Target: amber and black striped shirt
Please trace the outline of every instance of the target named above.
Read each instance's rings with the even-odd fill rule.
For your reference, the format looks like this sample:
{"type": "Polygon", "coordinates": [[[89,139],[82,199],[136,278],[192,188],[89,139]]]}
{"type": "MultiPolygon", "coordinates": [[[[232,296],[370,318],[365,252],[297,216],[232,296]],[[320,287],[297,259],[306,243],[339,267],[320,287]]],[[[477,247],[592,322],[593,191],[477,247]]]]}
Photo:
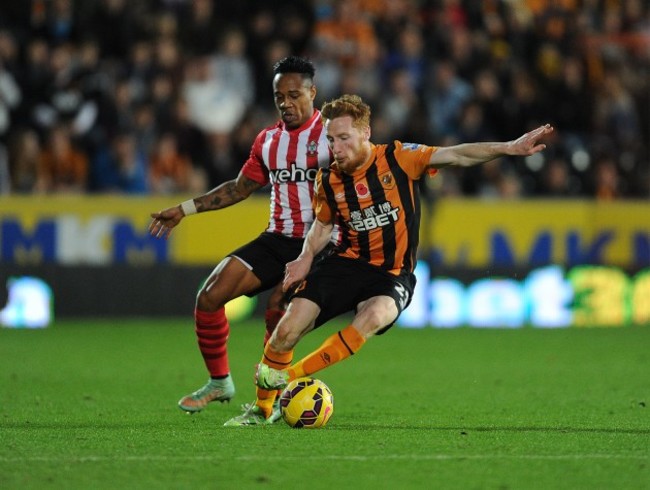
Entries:
{"type": "MultiPolygon", "coordinates": [[[[338,224],[342,232],[342,240],[338,249],[340,256],[363,260],[398,276],[402,270],[410,272],[414,271],[419,235],[420,209],[419,193],[416,181],[428,170],[426,166],[436,147],[396,141],[388,145],[373,145],[369,160],[350,175],[341,172],[335,162],[327,169],[320,169],[316,179],[316,191],[314,195],[314,207],[316,216],[321,222],[338,224]]],[[[429,170],[430,176],[436,173],[429,170]]]]}

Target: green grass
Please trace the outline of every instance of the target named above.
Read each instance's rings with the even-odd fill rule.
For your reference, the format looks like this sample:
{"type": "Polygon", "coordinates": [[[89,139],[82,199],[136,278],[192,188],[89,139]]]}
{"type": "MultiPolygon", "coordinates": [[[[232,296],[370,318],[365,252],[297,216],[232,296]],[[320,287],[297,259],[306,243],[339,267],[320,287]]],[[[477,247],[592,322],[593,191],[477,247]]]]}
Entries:
{"type": "MultiPolygon", "coordinates": [[[[0,329],[0,488],[5,489],[280,489],[381,488],[508,489],[649,489],[650,480],[650,328],[541,330],[397,329],[370,341],[358,355],[319,374],[334,392],[335,412],[328,426],[320,430],[294,430],[281,423],[269,427],[223,428],[222,423],[239,412],[239,404],[253,400],[252,371],[261,354],[262,325],[252,322],[233,326],[230,344],[231,365],[239,391],[230,405],[212,405],[196,416],[184,415],[175,405],[180,396],[200,386],[206,378],[189,319],[61,322],[43,331],[0,329]]],[[[335,330],[330,325],[306,337],[296,353],[303,355],[335,330]]]]}

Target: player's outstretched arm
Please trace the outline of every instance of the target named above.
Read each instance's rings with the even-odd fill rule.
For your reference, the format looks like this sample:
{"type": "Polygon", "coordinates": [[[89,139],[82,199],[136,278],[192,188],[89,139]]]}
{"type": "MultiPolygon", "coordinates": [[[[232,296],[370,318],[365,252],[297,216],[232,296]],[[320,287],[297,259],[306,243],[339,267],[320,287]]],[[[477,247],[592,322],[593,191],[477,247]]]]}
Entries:
{"type": "Polygon", "coordinates": [[[149,231],[152,236],[168,238],[173,228],[178,225],[185,216],[197,213],[225,208],[242,201],[249,197],[255,191],[263,186],[240,173],[236,179],[225,182],[221,184],[205,194],[159,212],[151,213],[152,221],[149,226],[149,231]]]}
{"type": "Polygon", "coordinates": [[[432,155],[429,161],[429,167],[440,168],[447,166],[470,166],[486,162],[502,156],[528,156],[545,149],[546,145],[539,140],[552,133],[554,129],[551,125],[545,124],[513,140],[506,142],[493,142],[467,143],[446,147],[440,147],[432,155]]]}

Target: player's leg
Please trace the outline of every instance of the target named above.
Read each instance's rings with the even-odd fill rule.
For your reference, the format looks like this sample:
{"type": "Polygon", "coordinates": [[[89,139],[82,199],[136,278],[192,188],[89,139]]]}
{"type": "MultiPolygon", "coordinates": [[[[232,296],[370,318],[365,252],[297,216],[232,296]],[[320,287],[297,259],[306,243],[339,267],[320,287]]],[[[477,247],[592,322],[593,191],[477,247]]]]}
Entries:
{"type": "Polygon", "coordinates": [[[225,312],[225,303],[259,288],[261,283],[255,274],[239,260],[234,257],[227,257],[214,269],[197,295],[194,315],[195,319],[195,328],[199,349],[210,377],[209,381],[203,387],[179,400],[179,408],[189,412],[197,412],[213,401],[228,401],[234,396],[235,390],[230,372],[227,348],[230,327],[225,312]]]}
{"type": "MultiPolygon", "coordinates": [[[[313,267],[306,279],[296,291],[287,312],[267,346],[265,356],[270,359],[270,353],[277,357],[281,354],[292,350],[302,337],[316,326],[344,312],[352,310],[356,306],[354,299],[362,285],[353,261],[329,257],[313,267]],[[301,310],[312,311],[313,322],[306,328],[296,328],[294,324],[285,320],[294,308],[301,310]]],[[[292,375],[289,370],[294,366],[279,368],[264,360],[258,366],[256,383],[261,387],[282,388],[288,381],[288,377],[292,375]]],[[[340,357],[335,351],[341,347],[345,348],[340,339],[334,342],[332,338],[318,350],[324,357],[326,362],[330,355],[340,357]]],[[[356,345],[356,341],[350,337],[351,344],[356,345]]]]}
{"type": "MultiPolygon", "coordinates": [[[[260,363],[276,370],[285,370],[290,366],[293,359],[293,349],[301,338],[314,328],[314,322],[320,312],[319,306],[309,300],[302,298],[295,298],[289,305],[286,312],[270,339],[265,346],[263,355],[260,363]]],[[[277,392],[273,390],[268,391],[258,386],[256,403],[265,414],[269,414],[277,392]]]]}
{"type": "Polygon", "coordinates": [[[189,411],[199,411],[211,400],[229,400],[234,392],[234,386],[229,372],[227,348],[227,341],[230,327],[225,314],[225,303],[243,295],[252,296],[276,286],[283,279],[285,263],[296,258],[302,248],[302,239],[294,239],[275,234],[265,232],[252,241],[232,252],[228,258],[221,262],[210,276],[197,296],[195,320],[199,347],[211,377],[207,385],[181,400],[180,407],[189,411]]]}
{"type": "MultiPolygon", "coordinates": [[[[289,303],[291,292],[283,292],[281,280],[272,291],[268,299],[265,314],[265,323],[266,329],[264,341],[264,346],[267,343],[281,318],[284,314],[289,303]]],[[[302,245],[298,249],[296,245],[300,242],[295,242],[288,246],[286,245],[282,247],[282,260],[285,264],[294,260],[301,251],[302,245]]],[[[332,245],[328,245],[323,251],[316,256],[313,263],[318,263],[332,254],[332,245]]],[[[284,274],[284,265],[282,271],[284,274]]]]}
{"type": "MultiPolygon", "coordinates": [[[[287,293],[283,292],[281,282],[274,289],[269,296],[265,313],[265,332],[263,345],[266,346],[271,336],[275,330],[287,307],[287,293]]],[[[280,412],[279,403],[279,392],[276,390],[265,390],[260,387],[256,388],[257,400],[261,400],[273,399],[273,409],[270,417],[279,417],[280,412]]],[[[243,405],[244,413],[251,410],[255,403],[243,405]]]]}
{"type": "MultiPolygon", "coordinates": [[[[354,297],[362,299],[356,307],[356,313],[352,323],[342,330],[326,339],[320,347],[282,372],[263,365],[259,365],[256,379],[259,386],[280,389],[297,377],[308,376],[350,357],[360,350],[367,339],[390,328],[410,301],[415,280],[411,274],[393,278],[372,269],[362,269],[354,272],[354,276],[339,282],[339,288],[335,290],[329,289],[328,301],[324,302],[322,297],[316,300],[322,304],[325,315],[319,317],[320,323],[336,315],[337,310],[332,309],[330,304],[345,301],[345,297],[354,297]]],[[[335,264],[334,276],[343,275],[340,264],[335,264]]],[[[306,293],[296,293],[314,297],[308,285],[306,293]]]]}
{"type": "Polygon", "coordinates": [[[288,296],[282,290],[282,285],[280,282],[273,290],[269,296],[266,307],[265,316],[265,328],[264,344],[265,346],[286,310],[287,304],[288,304],[286,296],[288,296]]]}
{"type": "MultiPolygon", "coordinates": [[[[312,302],[304,299],[293,300],[266,345],[260,364],[270,368],[273,372],[282,373],[291,363],[293,355],[293,347],[301,337],[313,328],[314,322],[320,311],[319,307],[312,302]]],[[[272,423],[279,418],[279,411],[274,409],[274,402],[276,398],[277,391],[273,389],[269,390],[257,387],[257,398],[254,404],[250,405],[244,413],[227,421],[224,425],[233,426],[262,425],[272,423]]]]}
{"type": "Polygon", "coordinates": [[[387,296],[381,296],[368,299],[359,305],[359,311],[350,325],[327,338],[317,349],[287,368],[280,368],[265,362],[270,369],[262,365],[258,365],[257,383],[270,389],[283,389],[291,380],[301,377],[312,375],[357,353],[363,346],[367,339],[394,321],[398,315],[398,311],[392,298],[387,296]]]}
{"type": "Polygon", "coordinates": [[[270,233],[263,233],[256,240],[232,253],[260,279],[260,287],[247,295],[255,294],[273,288],[267,300],[265,315],[265,329],[264,344],[268,341],[284,312],[288,303],[288,297],[282,290],[282,281],[285,270],[285,265],[296,258],[302,249],[303,240],[270,233]]]}

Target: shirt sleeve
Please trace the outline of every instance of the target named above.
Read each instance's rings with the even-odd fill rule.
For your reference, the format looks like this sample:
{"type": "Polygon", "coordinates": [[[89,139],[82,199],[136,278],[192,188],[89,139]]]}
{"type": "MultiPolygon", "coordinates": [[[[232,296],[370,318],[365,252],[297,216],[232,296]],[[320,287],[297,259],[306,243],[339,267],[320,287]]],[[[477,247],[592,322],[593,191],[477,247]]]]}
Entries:
{"type": "Polygon", "coordinates": [[[409,176],[415,180],[419,179],[425,172],[431,177],[437,174],[437,169],[427,167],[432,154],[437,150],[437,147],[414,143],[405,143],[395,140],[395,156],[400,165],[409,176]]]}
{"type": "Polygon", "coordinates": [[[263,132],[260,132],[256,138],[253,144],[248,158],[244,164],[241,171],[244,176],[257,183],[263,186],[270,182],[268,168],[265,164],[263,159],[262,152],[263,132]]]}

